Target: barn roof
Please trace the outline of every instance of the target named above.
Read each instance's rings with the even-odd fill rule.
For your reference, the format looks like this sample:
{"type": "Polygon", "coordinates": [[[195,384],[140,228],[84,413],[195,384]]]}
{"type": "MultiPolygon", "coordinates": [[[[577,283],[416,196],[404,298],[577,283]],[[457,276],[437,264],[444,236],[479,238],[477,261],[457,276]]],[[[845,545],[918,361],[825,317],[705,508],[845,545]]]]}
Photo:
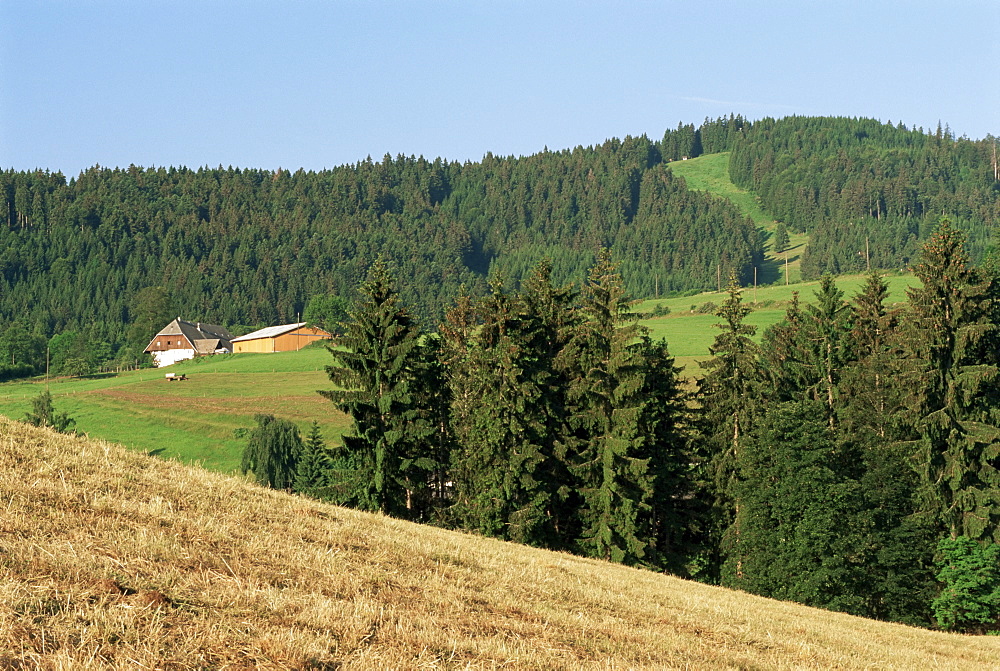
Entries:
{"type": "Polygon", "coordinates": [[[237,342],[269,338],[274,338],[304,326],[308,323],[306,322],[273,326],[258,330],[240,337],[232,339],[232,342],[237,342]]]}
{"type": "MultiPolygon", "coordinates": [[[[214,341],[216,349],[220,344],[227,348],[232,339],[231,334],[224,328],[220,326],[200,323],[194,323],[182,320],[178,317],[161,330],[150,342],[145,351],[149,351],[158,338],[173,336],[183,336],[195,349],[199,349],[199,341],[214,341]]],[[[201,348],[207,347],[204,343],[201,348]]]]}

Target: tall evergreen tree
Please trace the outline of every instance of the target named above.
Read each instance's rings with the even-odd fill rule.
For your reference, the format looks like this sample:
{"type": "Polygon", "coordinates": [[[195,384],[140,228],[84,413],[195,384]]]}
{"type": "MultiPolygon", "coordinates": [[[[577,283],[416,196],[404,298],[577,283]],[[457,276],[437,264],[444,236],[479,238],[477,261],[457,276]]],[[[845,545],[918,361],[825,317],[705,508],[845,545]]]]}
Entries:
{"type": "Polygon", "coordinates": [[[641,433],[646,440],[638,454],[648,460],[653,486],[649,514],[643,518],[648,526],[642,535],[649,538],[646,562],[675,574],[690,575],[700,568],[691,566],[692,560],[703,550],[710,507],[699,494],[706,484],[700,480],[705,456],[694,449],[688,407],[689,394],[684,391],[679,368],[670,354],[665,340],[653,341],[642,338],[642,355],[647,369],[642,393],[647,402],[644,408],[641,433]]]}
{"type": "Polygon", "coordinates": [[[427,472],[434,469],[427,442],[434,428],[427,425],[414,394],[415,377],[420,361],[420,332],[412,316],[401,303],[387,266],[379,259],[372,267],[368,280],[361,287],[362,299],[350,313],[350,321],[342,326],[342,334],[330,349],[336,363],[326,368],[335,389],[318,392],[353,418],[352,431],[343,437],[344,449],[351,465],[351,498],[359,507],[401,517],[417,516],[413,504],[414,493],[427,487],[427,472]]]}
{"type": "Polygon", "coordinates": [[[313,421],[309,434],[304,442],[303,449],[297,464],[293,487],[296,492],[316,496],[321,496],[320,491],[327,483],[328,471],[332,465],[330,455],[321,434],[318,422],[313,421]]]}
{"type": "Polygon", "coordinates": [[[914,393],[910,400],[911,422],[920,436],[914,447],[925,511],[933,516],[952,539],[962,535],[975,539],[1000,541],[1000,397],[1000,382],[996,360],[996,325],[989,319],[995,312],[994,288],[968,264],[963,235],[944,218],[922,249],[921,260],[914,270],[923,285],[908,292],[913,313],[908,320],[906,347],[910,365],[907,386],[914,393]]]}
{"type": "Polygon", "coordinates": [[[576,504],[573,500],[572,479],[567,467],[566,380],[560,361],[578,319],[573,303],[574,293],[569,286],[557,287],[552,282],[552,263],[543,259],[522,285],[516,305],[516,318],[512,326],[511,335],[519,350],[520,387],[525,399],[521,421],[525,425],[527,439],[512,460],[511,469],[517,479],[509,528],[511,540],[560,549],[568,548],[576,504]]]}
{"type": "Polygon", "coordinates": [[[776,254],[782,254],[789,248],[789,237],[785,223],[779,222],[776,227],[772,243],[772,251],[776,254]]]}
{"type": "Polygon", "coordinates": [[[815,302],[800,310],[796,300],[789,309],[784,322],[774,327],[767,336],[766,359],[770,365],[769,372],[776,383],[771,397],[788,401],[806,398],[823,401],[826,419],[832,426],[835,420],[837,389],[844,368],[853,358],[849,308],[831,276],[827,275],[822,278],[815,302]]]}
{"type": "MultiPolygon", "coordinates": [[[[452,376],[457,402],[452,429],[457,442],[452,461],[455,490],[453,513],[460,526],[488,535],[505,537],[512,504],[514,480],[511,463],[518,449],[527,438],[522,422],[523,404],[532,400],[519,386],[518,347],[509,333],[514,319],[513,298],[505,293],[501,281],[493,280],[491,296],[482,302],[477,311],[483,321],[474,334],[464,329],[443,331],[450,336],[451,355],[457,366],[452,376]]],[[[454,321],[463,319],[456,310],[449,314],[454,321]]]]}
{"type": "Polygon", "coordinates": [[[648,401],[644,395],[647,371],[642,355],[642,343],[635,341],[644,334],[631,311],[621,278],[606,248],[600,253],[583,289],[581,311],[584,319],[568,348],[576,372],[568,389],[572,427],[576,440],[573,470],[582,497],[580,549],[588,555],[618,562],[635,563],[645,558],[651,539],[644,532],[653,493],[653,475],[645,453],[648,436],[643,435],[643,417],[648,401]]]}
{"type": "MultiPolygon", "coordinates": [[[[716,325],[719,330],[709,351],[713,358],[699,364],[708,372],[698,383],[698,394],[702,404],[701,428],[707,447],[708,480],[712,483],[714,530],[715,535],[729,527],[734,519],[739,520],[735,488],[738,476],[737,464],[743,441],[760,409],[761,370],[759,364],[759,346],[751,339],[757,329],[743,322],[752,309],[742,303],[742,293],[735,276],[731,276],[727,290],[728,296],[715,313],[724,320],[716,325]]],[[[738,525],[734,530],[734,542],[739,543],[740,533],[738,525]]],[[[718,571],[717,557],[709,571],[718,571]]],[[[717,537],[713,544],[719,546],[717,537]]]]}
{"type": "Polygon", "coordinates": [[[537,267],[518,295],[507,295],[498,279],[492,283],[492,294],[474,310],[467,299],[451,310],[441,330],[448,359],[452,405],[451,426],[456,445],[452,461],[455,489],[454,515],[461,526],[526,543],[560,548],[565,531],[564,488],[569,480],[559,448],[564,431],[563,387],[556,362],[564,344],[570,312],[569,291],[551,286],[551,266],[544,262],[537,267]],[[470,325],[481,322],[474,330],[470,325]]]}

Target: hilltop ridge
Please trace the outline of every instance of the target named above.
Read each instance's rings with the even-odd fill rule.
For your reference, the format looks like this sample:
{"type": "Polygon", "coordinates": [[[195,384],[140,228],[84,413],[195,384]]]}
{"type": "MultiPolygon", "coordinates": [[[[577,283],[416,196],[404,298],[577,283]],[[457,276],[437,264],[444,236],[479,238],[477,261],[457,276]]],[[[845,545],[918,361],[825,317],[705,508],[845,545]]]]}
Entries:
{"type": "Polygon", "coordinates": [[[137,454],[112,443],[56,434],[0,417],[0,488],[4,512],[0,520],[0,667],[9,668],[223,668],[491,668],[501,666],[521,668],[984,668],[1000,657],[1000,639],[944,634],[783,603],[635,569],[409,523],[337,507],[262,488],[247,481],[137,454]]]}

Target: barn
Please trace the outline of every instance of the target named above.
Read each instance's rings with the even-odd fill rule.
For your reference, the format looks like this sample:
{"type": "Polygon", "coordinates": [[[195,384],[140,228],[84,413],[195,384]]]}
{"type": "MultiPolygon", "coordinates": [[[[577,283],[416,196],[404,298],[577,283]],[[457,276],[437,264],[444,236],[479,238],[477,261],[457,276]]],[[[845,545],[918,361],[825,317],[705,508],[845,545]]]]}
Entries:
{"type": "Polygon", "coordinates": [[[310,326],[305,322],[290,324],[269,327],[232,339],[233,353],[267,353],[289,351],[296,351],[315,341],[330,338],[330,333],[314,326],[310,326]]]}
{"type": "Polygon", "coordinates": [[[185,321],[178,317],[156,334],[144,351],[151,354],[157,367],[169,365],[185,359],[190,359],[197,355],[207,355],[232,352],[232,347],[230,343],[232,336],[227,330],[219,326],[185,321]]]}

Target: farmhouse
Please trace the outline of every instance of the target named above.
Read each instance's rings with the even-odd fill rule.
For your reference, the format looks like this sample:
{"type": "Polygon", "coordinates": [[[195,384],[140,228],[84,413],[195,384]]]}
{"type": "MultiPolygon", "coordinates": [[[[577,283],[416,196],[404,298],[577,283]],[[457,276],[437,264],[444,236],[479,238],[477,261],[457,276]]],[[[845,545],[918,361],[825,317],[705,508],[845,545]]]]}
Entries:
{"type": "Polygon", "coordinates": [[[171,322],[156,335],[144,351],[152,354],[156,367],[166,366],[196,356],[232,352],[231,335],[224,327],[199,323],[192,323],[178,318],[171,322]]]}
{"type": "Polygon", "coordinates": [[[309,344],[318,340],[331,338],[331,333],[314,326],[307,326],[306,322],[290,324],[269,327],[251,333],[232,340],[233,349],[234,353],[267,353],[299,350],[309,344]]]}

